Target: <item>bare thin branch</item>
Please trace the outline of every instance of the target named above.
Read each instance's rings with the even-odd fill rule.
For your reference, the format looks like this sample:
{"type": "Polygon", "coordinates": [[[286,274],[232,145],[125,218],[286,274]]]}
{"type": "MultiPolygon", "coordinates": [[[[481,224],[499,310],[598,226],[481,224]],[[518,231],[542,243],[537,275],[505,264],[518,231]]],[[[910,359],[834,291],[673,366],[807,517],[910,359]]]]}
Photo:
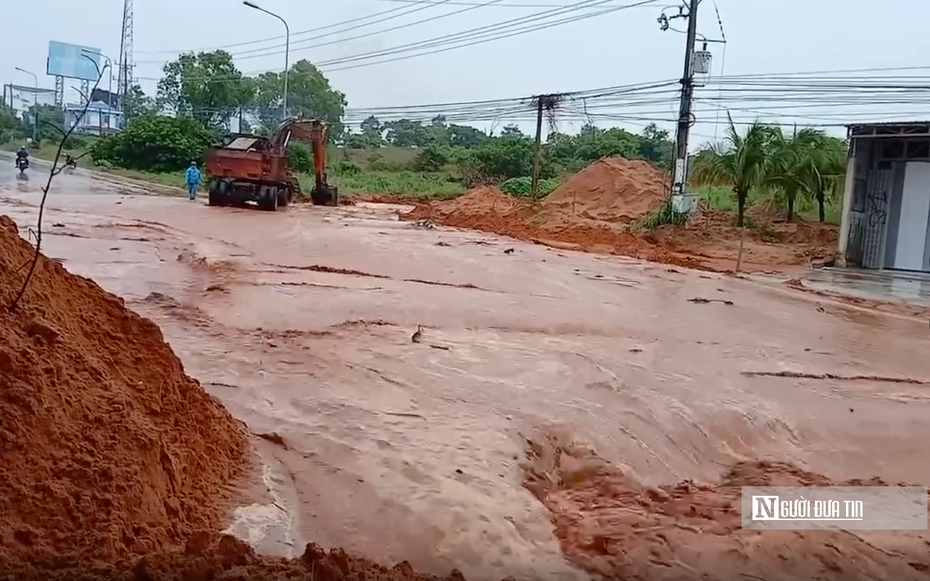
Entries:
{"type": "MultiPolygon", "coordinates": [[[[55,157],[46,184],[42,189],[43,195],[40,203],[35,234],[36,238],[35,252],[28,271],[26,275],[21,288],[16,296],[6,308],[10,311],[15,310],[26,292],[34,274],[41,254],[42,228],[45,204],[54,178],[63,170],[64,166],[59,167],[59,162],[63,148],[73,132],[85,115],[90,105],[89,99],[74,123],[64,134],[58,145],[55,157]]],[[[103,70],[98,69],[98,77],[91,92],[97,89],[109,64],[105,64],[103,70]]]]}

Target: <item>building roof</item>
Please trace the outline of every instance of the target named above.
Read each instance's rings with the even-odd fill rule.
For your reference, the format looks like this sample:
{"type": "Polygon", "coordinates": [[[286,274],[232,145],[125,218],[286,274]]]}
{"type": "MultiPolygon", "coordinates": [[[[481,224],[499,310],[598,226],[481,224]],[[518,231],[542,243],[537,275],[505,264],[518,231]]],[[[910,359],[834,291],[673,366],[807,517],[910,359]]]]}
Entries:
{"type": "Polygon", "coordinates": [[[882,122],[850,124],[846,125],[850,136],[855,138],[872,137],[907,137],[926,136],[930,135],[930,121],[894,121],[892,122],[882,122]]]}

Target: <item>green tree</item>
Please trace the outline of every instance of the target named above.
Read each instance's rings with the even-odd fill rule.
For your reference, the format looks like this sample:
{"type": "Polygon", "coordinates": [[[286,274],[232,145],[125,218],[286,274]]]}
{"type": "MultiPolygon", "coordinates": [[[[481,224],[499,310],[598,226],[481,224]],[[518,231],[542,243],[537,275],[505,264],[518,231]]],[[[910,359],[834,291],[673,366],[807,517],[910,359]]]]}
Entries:
{"type": "Polygon", "coordinates": [[[448,148],[444,146],[436,144],[431,144],[420,150],[412,164],[413,169],[417,171],[430,172],[437,172],[442,170],[450,161],[450,153],[448,148]]]}
{"type": "Polygon", "coordinates": [[[191,160],[202,159],[204,149],[210,146],[217,136],[192,117],[184,116],[173,117],[154,115],[145,115],[134,119],[120,132],[97,140],[91,150],[91,155],[95,162],[125,168],[160,172],[181,170],[189,164],[191,160]]]}
{"type": "Polygon", "coordinates": [[[365,147],[380,147],[384,142],[382,125],[375,115],[371,115],[360,124],[362,140],[359,140],[359,143],[363,143],[365,147]]]}
{"type": "Polygon", "coordinates": [[[802,167],[801,177],[805,190],[816,200],[818,207],[818,218],[820,222],[825,222],[825,207],[827,198],[840,192],[843,186],[847,163],[847,144],[844,140],[828,136],[823,132],[816,132],[807,157],[807,163],[802,167]]]}
{"type": "Polygon", "coordinates": [[[650,161],[660,167],[669,168],[671,163],[673,147],[673,143],[669,138],[669,131],[658,129],[654,123],[650,123],[642,131],[639,141],[640,147],[639,154],[642,158],[650,161]]]}
{"type": "Polygon", "coordinates": [[[233,62],[231,55],[227,51],[218,50],[210,52],[190,53],[183,54],[163,67],[164,77],[158,82],[157,101],[160,107],[170,109],[180,115],[189,115],[200,121],[205,127],[216,128],[228,123],[231,118],[239,112],[240,108],[248,105],[253,101],[255,89],[253,80],[242,75],[233,62]]]}
{"type": "Polygon", "coordinates": [[[724,141],[705,148],[698,152],[693,163],[692,178],[696,184],[731,185],[737,199],[737,224],[743,227],[746,204],[750,190],[762,184],[768,172],[768,156],[770,152],[773,135],[771,127],[758,122],[753,123],[742,136],[733,122],[732,117],[728,114],[729,123],[724,141]]]}
{"type": "MultiPolygon", "coordinates": [[[[61,108],[57,106],[41,104],[37,106],[38,110],[38,129],[36,133],[39,142],[50,140],[58,141],[64,136],[67,130],[64,126],[65,122],[64,114],[61,108]]],[[[25,136],[33,136],[33,121],[35,118],[36,105],[29,107],[22,126],[25,136]]]]}
{"type": "Polygon", "coordinates": [[[577,151],[576,155],[585,161],[589,162],[606,157],[620,156],[629,159],[634,159],[640,156],[640,137],[624,129],[616,128],[583,132],[576,141],[577,151]]]}
{"type": "Polygon", "coordinates": [[[146,96],[140,85],[136,84],[130,87],[128,92],[121,97],[122,101],[121,105],[123,114],[124,123],[130,123],[134,118],[145,115],[157,113],[157,107],[155,101],[152,97],[146,96]]]}
{"type": "Polygon", "coordinates": [[[15,110],[4,103],[0,103],[0,143],[10,141],[23,135],[24,133],[23,124],[15,110]]]}
{"type": "Polygon", "coordinates": [[[781,190],[785,197],[787,210],[786,221],[790,223],[794,218],[794,212],[797,195],[803,187],[802,174],[802,168],[808,162],[807,151],[808,144],[805,139],[805,135],[798,133],[797,128],[791,138],[785,138],[780,128],[772,128],[772,139],[767,164],[765,182],[781,190]]]}
{"type": "Polygon", "coordinates": [[[508,124],[503,127],[501,133],[501,137],[510,137],[521,138],[526,136],[521,130],[518,125],[514,124],[508,124]]]}
{"type": "Polygon", "coordinates": [[[399,119],[401,120],[385,122],[382,126],[386,132],[385,137],[388,142],[397,147],[425,147],[431,140],[431,136],[430,132],[421,122],[407,119],[399,119]]]}
{"type": "MultiPolygon", "coordinates": [[[[343,120],[346,104],[345,95],[331,87],[328,79],[311,62],[302,59],[292,65],[288,72],[287,116],[319,119],[328,123],[330,139],[333,139],[343,133],[343,120]]],[[[267,72],[257,77],[255,102],[256,112],[263,124],[269,128],[275,127],[282,122],[284,78],[283,73],[267,72]]]]}
{"type": "Polygon", "coordinates": [[[525,137],[520,138],[514,137],[487,139],[475,148],[461,151],[468,152],[459,157],[459,162],[469,180],[474,182],[489,181],[503,181],[511,178],[531,175],[532,170],[534,143],[532,139],[525,137]]]}
{"type": "Polygon", "coordinates": [[[478,146],[488,138],[486,134],[474,127],[452,124],[448,126],[448,137],[449,145],[455,147],[473,148],[478,146]]]}

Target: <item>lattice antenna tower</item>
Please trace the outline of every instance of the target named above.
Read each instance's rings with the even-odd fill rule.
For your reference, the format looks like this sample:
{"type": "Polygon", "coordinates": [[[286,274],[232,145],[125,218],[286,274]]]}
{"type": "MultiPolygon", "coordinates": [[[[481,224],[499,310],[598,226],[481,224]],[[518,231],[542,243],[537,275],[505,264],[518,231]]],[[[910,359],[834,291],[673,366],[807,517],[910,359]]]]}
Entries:
{"type": "Polygon", "coordinates": [[[119,62],[119,68],[117,88],[117,95],[122,96],[128,94],[133,81],[133,0],[124,0],[121,40],[119,62]]]}

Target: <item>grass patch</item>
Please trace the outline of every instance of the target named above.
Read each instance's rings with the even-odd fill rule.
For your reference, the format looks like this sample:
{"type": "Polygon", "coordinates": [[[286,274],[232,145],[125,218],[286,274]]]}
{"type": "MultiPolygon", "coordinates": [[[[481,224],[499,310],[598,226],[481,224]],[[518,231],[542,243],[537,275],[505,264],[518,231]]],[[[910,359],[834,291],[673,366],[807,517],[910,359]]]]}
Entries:
{"type": "MultiPolygon", "coordinates": [[[[120,168],[94,167],[95,171],[111,174],[154,184],[182,189],[186,189],[186,185],[184,172],[153,172],[137,170],[132,170],[120,168]]],[[[201,185],[201,190],[209,181],[209,176],[204,176],[201,185]]]]}
{"type": "Polygon", "coordinates": [[[671,200],[667,199],[661,206],[646,216],[642,218],[633,224],[633,229],[652,231],[663,225],[681,225],[686,223],[688,218],[688,213],[677,212],[674,208],[671,200]]]}
{"type": "MultiPolygon", "coordinates": [[[[507,180],[500,184],[500,190],[509,195],[521,197],[532,197],[532,177],[516,177],[507,180]]],[[[561,184],[561,179],[555,178],[551,179],[539,179],[538,188],[536,198],[543,198],[547,196],[561,184]]]]}
{"type": "MultiPolygon", "coordinates": [[[[357,171],[341,172],[334,168],[329,177],[330,184],[338,187],[341,193],[352,193],[398,195],[421,198],[451,198],[463,193],[467,190],[462,184],[451,180],[447,174],[406,171],[393,172],[362,169],[357,171]]],[[[303,190],[309,190],[314,182],[314,177],[309,174],[299,174],[299,179],[303,190]]]]}
{"type": "MultiPolygon", "coordinates": [[[[737,211],[736,197],[731,188],[712,186],[704,186],[695,190],[702,202],[712,209],[724,212],[733,213],[737,211]]],[[[747,209],[758,204],[773,203],[776,208],[785,208],[785,202],[777,192],[760,189],[756,189],[750,192],[747,202],[747,209]]],[[[815,200],[807,196],[799,196],[796,201],[795,214],[806,222],[818,222],[818,207],[815,200]]],[[[825,223],[837,225],[840,223],[842,211],[842,200],[828,199],[825,205],[825,223]]]]}

